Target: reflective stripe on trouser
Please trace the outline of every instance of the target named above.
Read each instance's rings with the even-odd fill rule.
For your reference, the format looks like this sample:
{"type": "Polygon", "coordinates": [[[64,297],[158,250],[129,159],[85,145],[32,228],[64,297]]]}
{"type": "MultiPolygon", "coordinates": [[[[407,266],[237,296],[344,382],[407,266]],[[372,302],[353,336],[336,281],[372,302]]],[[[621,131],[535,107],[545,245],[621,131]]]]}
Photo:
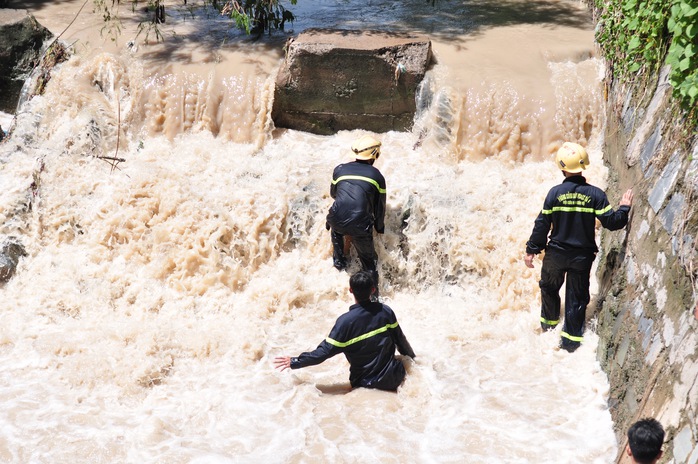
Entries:
{"type": "MultiPolygon", "coordinates": [[[[374,248],[373,239],[373,234],[368,235],[351,235],[351,242],[357,253],[362,265],[362,269],[373,272],[377,282],[377,275],[376,271],[377,265],[377,255],[374,248]]],[[[333,247],[333,260],[345,260],[344,251],[344,235],[333,229],[331,231],[331,239],[333,247]]]]}
{"type": "Polygon", "coordinates": [[[562,332],[561,345],[566,346],[578,346],[582,340],[585,323],[585,312],[590,299],[589,292],[589,281],[591,268],[596,255],[590,253],[583,253],[565,252],[552,249],[548,249],[543,260],[539,285],[541,289],[541,325],[544,329],[554,327],[559,319],[561,302],[559,292],[565,281],[565,314],[562,332]]]}
{"type": "Polygon", "coordinates": [[[546,330],[551,330],[555,328],[559,322],[559,320],[548,320],[542,317],[540,319],[542,329],[548,331],[546,330]]]}

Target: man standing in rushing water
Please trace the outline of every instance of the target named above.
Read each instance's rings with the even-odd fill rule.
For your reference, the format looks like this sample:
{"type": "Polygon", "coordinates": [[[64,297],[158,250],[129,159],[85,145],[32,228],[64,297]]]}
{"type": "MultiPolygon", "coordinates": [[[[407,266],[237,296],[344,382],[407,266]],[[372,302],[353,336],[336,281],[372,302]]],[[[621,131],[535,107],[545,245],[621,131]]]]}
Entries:
{"type": "Polygon", "coordinates": [[[351,241],[361,262],[363,270],[371,272],[377,285],[378,280],[377,267],[377,255],[374,248],[373,237],[373,228],[379,234],[384,233],[384,220],[386,201],[386,183],[382,174],[373,165],[380,155],[381,143],[370,136],[366,135],[353,142],[352,147],[356,161],[338,165],[334,170],[329,193],[334,200],[327,216],[326,227],[331,230],[331,239],[333,247],[333,264],[339,271],[346,269],[347,263],[344,251],[345,247],[345,236],[351,237],[351,241]]]}
{"type": "Polygon", "coordinates": [[[539,284],[541,291],[541,326],[545,331],[554,329],[559,322],[561,302],[559,292],[566,277],[565,300],[565,316],[560,347],[571,353],[578,348],[583,338],[586,308],[589,302],[590,271],[598,249],[595,240],[595,219],[599,220],[602,226],[610,230],[617,230],[626,226],[633,197],[632,189],[628,189],[623,196],[618,210],[614,211],[608,201],[606,194],[600,189],[587,183],[581,172],[589,165],[588,154],[583,147],[575,143],[565,142],[557,152],[556,161],[565,178],[563,182],[549,190],[543,208],[536,219],[532,233],[526,245],[525,265],[532,269],[534,256],[545,250],[539,284]]]}
{"type": "Polygon", "coordinates": [[[319,364],[340,353],[344,353],[350,365],[350,382],[352,387],[363,387],[394,391],[400,386],[406,374],[402,361],[394,357],[396,348],[403,355],[414,358],[415,354],[400,327],[392,309],[383,303],[371,301],[371,296],[375,291],[373,276],[368,271],[359,271],[350,278],[350,292],[354,295],[355,302],[348,311],[338,318],[328,337],[312,352],[305,352],[296,357],[275,357],[274,366],[282,371],[288,368],[296,369],[319,364]]]}

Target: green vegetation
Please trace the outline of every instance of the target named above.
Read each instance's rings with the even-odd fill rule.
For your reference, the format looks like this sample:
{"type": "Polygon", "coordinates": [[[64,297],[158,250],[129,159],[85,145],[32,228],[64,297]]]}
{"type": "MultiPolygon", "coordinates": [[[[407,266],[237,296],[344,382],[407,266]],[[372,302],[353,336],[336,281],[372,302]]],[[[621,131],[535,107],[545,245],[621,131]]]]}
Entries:
{"type": "MultiPolygon", "coordinates": [[[[280,5],[278,0],[227,0],[223,1],[217,0],[211,0],[210,2],[214,8],[233,19],[238,27],[245,30],[248,34],[253,33],[271,32],[271,30],[278,29],[283,30],[286,22],[292,22],[295,18],[291,12],[280,5]]],[[[292,5],[296,4],[298,0],[289,0],[292,5]]]]}
{"type": "MultiPolygon", "coordinates": [[[[199,3],[206,7],[213,7],[223,15],[230,17],[239,28],[243,29],[249,34],[259,35],[277,29],[283,30],[286,22],[293,22],[295,18],[292,12],[286,9],[276,0],[204,0],[199,3]]],[[[118,16],[118,7],[123,3],[130,3],[133,11],[140,8],[149,14],[149,19],[139,25],[139,34],[145,31],[146,37],[152,32],[158,41],[164,40],[158,24],[165,22],[164,0],[93,0],[95,11],[103,16],[105,26],[103,30],[115,38],[120,32],[120,26],[118,16]]],[[[296,4],[298,0],[289,0],[292,5],[296,4]]],[[[183,5],[187,5],[187,0],[181,0],[183,5]]]]}
{"type": "Polygon", "coordinates": [[[669,80],[673,88],[674,97],[678,99],[693,121],[698,118],[695,106],[698,102],[698,0],[594,0],[596,8],[600,16],[598,22],[597,39],[610,66],[614,77],[624,81],[634,80],[639,76],[654,75],[663,64],[671,65],[669,80]]]}
{"type": "Polygon", "coordinates": [[[671,14],[668,23],[669,32],[674,36],[668,51],[666,62],[673,68],[670,77],[670,82],[678,95],[694,108],[698,99],[698,0],[683,0],[672,3],[671,14]]]}

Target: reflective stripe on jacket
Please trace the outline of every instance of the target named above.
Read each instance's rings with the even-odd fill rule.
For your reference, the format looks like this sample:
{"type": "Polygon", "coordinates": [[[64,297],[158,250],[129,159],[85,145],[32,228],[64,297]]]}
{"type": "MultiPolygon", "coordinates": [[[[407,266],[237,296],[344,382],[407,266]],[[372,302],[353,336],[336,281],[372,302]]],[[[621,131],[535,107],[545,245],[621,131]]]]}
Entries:
{"type": "Polygon", "coordinates": [[[533,230],[529,240],[526,245],[526,253],[533,254],[538,254],[547,247],[553,247],[565,251],[576,250],[594,253],[598,251],[595,238],[595,219],[599,219],[603,227],[610,230],[620,229],[626,225],[628,221],[629,206],[620,206],[618,210],[614,211],[608,201],[606,194],[600,189],[587,183],[583,176],[569,176],[562,183],[552,188],[547,195],[542,209],[535,221],[533,230]],[[551,236],[548,241],[548,232],[551,236]]]}
{"type": "Polygon", "coordinates": [[[402,354],[414,358],[415,354],[400,327],[394,313],[390,307],[381,303],[368,301],[352,305],[349,310],[338,318],[328,337],[311,352],[306,352],[291,360],[291,368],[296,369],[318,364],[340,353],[344,353],[350,365],[350,382],[353,387],[372,387],[381,388],[381,385],[399,385],[405,372],[400,362],[397,366],[394,358],[396,348],[402,354]],[[393,379],[397,375],[400,379],[393,379]]]}
{"type": "Polygon", "coordinates": [[[378,169],[366,163],[354,161],[349,163],[339,165],[334,169],[330,192],[331,197],[335,200],[327,216],[327,223],[339,233],[347,235],[371,235],[373,226],[381,234],[384,229],[384,219],[386,203],[386,181],[378,169]]]}

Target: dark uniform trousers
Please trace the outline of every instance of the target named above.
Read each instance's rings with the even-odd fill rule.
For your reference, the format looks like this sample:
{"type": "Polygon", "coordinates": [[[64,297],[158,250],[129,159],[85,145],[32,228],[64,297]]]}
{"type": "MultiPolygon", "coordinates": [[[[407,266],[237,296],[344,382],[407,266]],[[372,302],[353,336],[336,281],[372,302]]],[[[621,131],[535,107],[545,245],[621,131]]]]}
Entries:
{"type": "Polygon", "coordinates": [[[568,252],[548,247],[546,251],[542,265],[540,285],[542,302],[541,311],[541,327],[545,330],[551,330],[559,323],[561,304],[559,293],[566,276],[565,301],[565,316],[562,332],[561,347],[568,350],[573,350],[577,348],[582,340],[585,324],[586,308],[590,300],[589,289],[590,272],[595,258],[595,253],[575,251],[568,252]]]}
{"type": "MultiPolygon", "coordinates": [[[[362,270],[369,271],[373,274],[374,280],[377,284],[378,277],[377,272],[377,256],[373,242],[373,234],[367,235],[352,235],[351,239],[362,266],[362,270]]],[[[334,227],[331,231],[331,239],[333,247],[333,259],[335,263],[346,263],[346,259],[344,254],[345,242],[345,234],[339,233],[334,227]]]]}

